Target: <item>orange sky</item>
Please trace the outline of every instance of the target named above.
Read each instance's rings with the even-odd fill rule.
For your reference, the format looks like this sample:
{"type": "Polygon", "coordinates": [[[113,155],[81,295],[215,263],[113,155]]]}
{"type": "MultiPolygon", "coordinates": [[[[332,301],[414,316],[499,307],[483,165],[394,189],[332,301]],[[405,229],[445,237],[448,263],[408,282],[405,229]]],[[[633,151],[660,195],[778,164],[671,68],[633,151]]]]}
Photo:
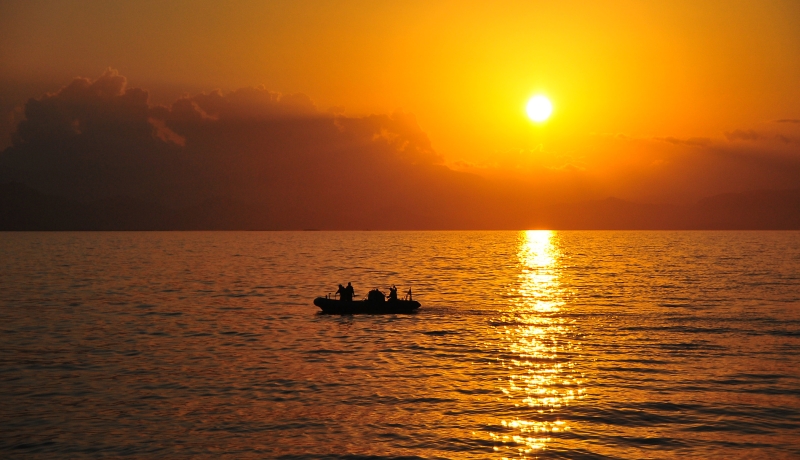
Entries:
{"type": "MultiPolygon", "coordinates": [[[[118,2],[95,1],[11,2],[0,3],[0,93],[7,134],[21,115],[7,115],[29,98],[58,90],[76,76],[95,78],[109,67],[118,69],[131,86],[149,89],[152,102],[169,103],[182,94],[263,85],[274,92],[307,94],[320,111],[344,109],[346,115],[390,114],[398,110],[412,114],[445,164],[455,169],[552,185],[555,194],[571,187],[560,171],[580,171],[587,197],[613,194],[632,199],[678,201],[730,190],[697,182],[685,186],[653,188],[647,184],[671,181],[683,173],[673,171],[654,176],[651,170],[693,155],[695,149],[737,150],[796,158],[800,141],[799,124],[775,121],[800,119],[800,3],[795,1],[533,2],[398,2],[348,1],[224,2],[194,0],[118,2]],[[551,120],[537,127],[524,114],[525,101],[535,93],[546,94],[556,106],[551,120]]],[[[740,189],[769,186],[771,178],[741,185],[740,189]]],[[[775,186],[787,186],[785,176],[775,186]]]]}

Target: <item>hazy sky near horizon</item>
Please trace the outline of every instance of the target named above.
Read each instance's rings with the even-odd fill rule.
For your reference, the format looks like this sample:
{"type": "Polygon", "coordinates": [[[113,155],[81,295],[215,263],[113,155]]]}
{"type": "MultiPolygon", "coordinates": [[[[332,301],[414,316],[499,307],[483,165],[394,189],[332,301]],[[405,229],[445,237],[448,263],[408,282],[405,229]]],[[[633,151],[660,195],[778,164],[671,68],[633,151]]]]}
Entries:
{"type": "Polygon", "coordinates": [[[399,112],[412,114],[443,164],[457,170],[553,185],[553,190],[571,190],[576,198],[615,194],[629,199],[679,201],[719,192],[790,185],[796,176],[800,139],[800,1],[533,2],[209,1],[4,1],[0,4],[0,107],[4,112],[4,148],[21,114],[19,107],[28,99],[59,90],[77,77],[98,78],[109,66],[127,78],[127,86],[148,89],[151,103],[168,105],[180,96],[220,89],[223,93],[261,85],[272,92],[307,95],[320,113],[332,112],[352,117],[399,112]],[[525,116],[525,103],[534,94],[545,94],[555,106],[551,119],[537,126],[525,116]],[[764,161],[756,179],[746,174],[761,157],[764,161]],[[748,159],[735,168],[728,163],[732,155],[748,159]],[[726,163],[716,175],[714,159],[720,155],[726,163]]]}

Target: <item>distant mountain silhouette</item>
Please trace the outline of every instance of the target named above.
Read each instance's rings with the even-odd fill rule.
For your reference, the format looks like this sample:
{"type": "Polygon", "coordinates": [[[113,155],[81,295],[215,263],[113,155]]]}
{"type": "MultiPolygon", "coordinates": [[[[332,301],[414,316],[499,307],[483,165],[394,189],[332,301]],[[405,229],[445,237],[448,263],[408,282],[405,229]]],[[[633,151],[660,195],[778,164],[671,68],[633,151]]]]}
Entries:
{"type": "Polygon", "coordinates": [[[42,194],[22,184],[10,183],[12,184],[0,184],[0,230],[91,230],[97,226],[93,219],[93,211],[90,207],[74,202],[42,194]]]}
{"type": "MultiPolygon", "coordinates": [[[[280,216],[273,216],[263,206],[239,202],[226,198],[209,199],[201,204],[189,207],[173,208],[157,203],[125,197],[119,197],[86,203],[79,202],[43,194],[23,184],[7,183],[0,185],[0,230],[8,231],[25,230],[299,230],[312,227],[295,225],[292,221],[281,220],[280,216]]],[[[530,210],[519,219],[521,227],[515,228],[653,230],[662,229],[800,229],[800,189],[771,191],[765,190],[724,194],[705,198],[690,206],[634,203],[616,198],[548,206],[530,210]]],[[[313,228],[328,229],[323,217],[306,216],[303,223],[312,222],[313,228]]],[[[424,220],[412,223],[411,228],[428,229],[441,227],[424,220]]],[[[478,222],[481,217],[475,216],[474,222],[478,222]]]]}
{"type": "Polygon", "coordinates": [[[800,229],[800,189],[792,190],[770,191],[763,190],[734,194],[733,193],[718,195],[701,200],[693,207],[695,228],[714,229],[734,228],[739,229],[800,229]]]}
{"type": "Polygon", "coordinates": [[[551,206],[544,209],[533,221],[534,227],[560,229],[761,229],[800,229],[800,189],[770,191],[765,190],[723,194],[705,198],[690,206],[633,203],[616,198],[551,206]]]}
{"type": "Polygon", "coordinates": [[[87,203],[82,203],[42,194],[22,183],[0,184],[0,230],[218,230],[272,230],[262,209],[225,199],[208,199],[201,205],[177,209],[151,202],[127,197],[119,197],[87,203]]]}
{"type": "Polygon", "coordinates": [[[685,219],[686,209],[675,205],[635,203],[612,197],[607,199],[549,206],[543,209],[534,219],[534,227],[542,228],[563,229],[668,229],[683,227],[685,219]]]}
{"type": "Polygon", "coordinates": [[[749,229],[800,229],[800,189],[770,191],[765,190],[723,194],[705,198],[690,206],[634,203],[615,198],[551,206],[542,210],[534,220],[533,225],[540,228],[569,229],[749,229]]]}

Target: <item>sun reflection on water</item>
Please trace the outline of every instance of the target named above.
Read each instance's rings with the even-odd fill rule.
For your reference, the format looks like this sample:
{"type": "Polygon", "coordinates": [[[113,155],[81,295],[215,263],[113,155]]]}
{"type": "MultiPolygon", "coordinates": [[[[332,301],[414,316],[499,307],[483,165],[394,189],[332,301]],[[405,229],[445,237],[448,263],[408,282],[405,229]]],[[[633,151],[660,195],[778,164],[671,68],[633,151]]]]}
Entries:
{"type": "Polygon", "coordinates": [[[509,296],[512,300],[507,310],[498,321],[509,357],[500,361],[508,371],[507,380],[503,381],[501,389],[508,401],[513,404],[515,417],[500,421],[503,429],[491,434],[495,444],[494,450],[519,458],[528,458],[546,447],[560,434],[571,429],[569,421],[563,419],[563,408],[584,395],[582,378],[574,369],[572,358],[579,345],[572,340],[573,326],[564,314],[565,296],[559,281],[562,255],[558,247],[557,235],[551,231],[529,231],[521,233],[518,254],[520,271],[519,278],[512,286],[509,296]]]}

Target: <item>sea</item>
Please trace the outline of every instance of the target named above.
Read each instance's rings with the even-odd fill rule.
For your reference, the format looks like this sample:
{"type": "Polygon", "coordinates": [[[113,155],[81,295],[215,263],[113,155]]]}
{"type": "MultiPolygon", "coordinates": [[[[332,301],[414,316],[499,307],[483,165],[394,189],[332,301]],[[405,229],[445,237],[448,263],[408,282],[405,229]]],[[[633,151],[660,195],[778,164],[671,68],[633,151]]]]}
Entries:
{"type": "Polygon", "coordinates": [[[0,232],[0,458],[335,459],[485,459],[800,458],[800,232],[792,231],[534,231],[325,232],[0,232]],[[415,315],[322,315],[312,301],[351,281],[359,299],[372,289],[393,286],[423,305],[415,315]]]}

